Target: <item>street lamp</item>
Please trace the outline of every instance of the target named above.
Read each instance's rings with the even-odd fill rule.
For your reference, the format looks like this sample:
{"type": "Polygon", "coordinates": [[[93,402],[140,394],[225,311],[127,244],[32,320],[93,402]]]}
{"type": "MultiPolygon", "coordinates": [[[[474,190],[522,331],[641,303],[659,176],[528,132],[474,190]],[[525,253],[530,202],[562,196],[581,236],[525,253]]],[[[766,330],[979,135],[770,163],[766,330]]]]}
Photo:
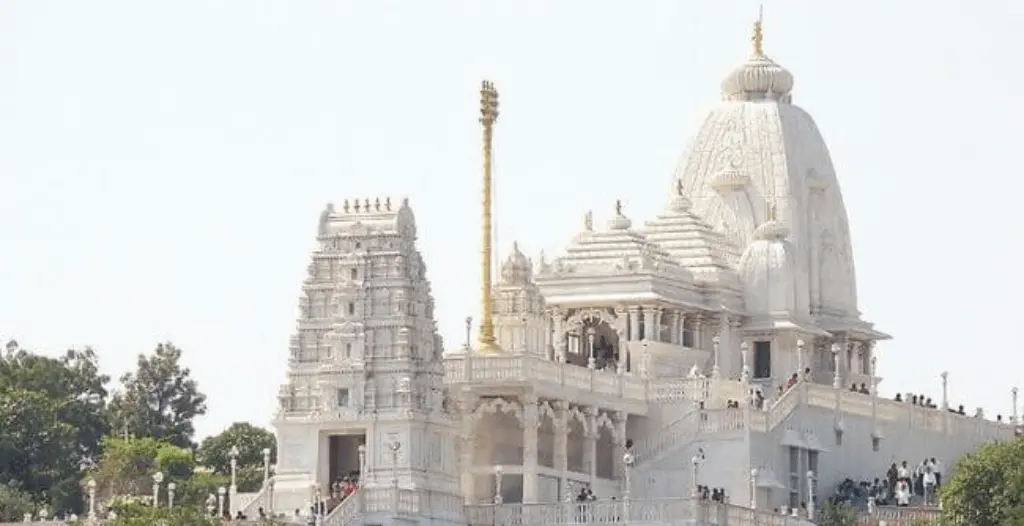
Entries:
{"type": "Polygon", "coordinates": [[[153,507],[155,508],[159,507],[159,494],[160,486],[164,479],[164,474],[159,471],[152,476],[153,483],[153,507]]]}
{"type": "Polygon", "coordinates": [[[89,479],[87,483],[88,492],[89,498],[89,516],[88,514],[90,520],[95,520],[96,516],[95,509],[95,500],[97,484],[95,479],[89,479]]]}
{"type": "Polygon", "coordinates": [[[168,493],[168,509],[173,508],[175,492],[177,488],[176,483],[170,482],[167,487],[168,493]]]}
{"type": "Polygon", "coordinates": [[[712,378],[720,378],[720,366],[719,362],[720,358],[720,337],[717,335],[712,338],[713,348],[713,360],[714,358],[712,373],[712,378]]]}
{"type": "Polygon", "coordinates": [[[234,492],[236,491],[236,482],[237,460],[240,455],[240,452],[237,446],[233,446],[229,452],[231,475],[231,491],[234,492]]]}
{"type": "Polygon", "coordinates": [[[503,467],[499,465],[494,466],[495,486],[495,493],[493,498],[494,504],[499,505],[503,504],[503,467]]]}
{"type": "Polygon", "coordinates": [[[946,410],[949,408],[948,399],[948,371],[943,371],[940,375],[942,383],[942,409],[946,410]]]}
{"type": "Polygon", "coordinates": [[[262,450],[263,458],[263,485],[265,488],[269,480],[270,464],[270,458],[271,452],[270,448],[265,448],[262,450]]]}
{"type": "Polygon", "coordinates": [[[588,353],[589,355],[587,363],[587,367],[590,369],[595,369],[596,365],[596,361],[594,345],[595,336],[596,330],[592,327],[588,327],[586,332],[587,336],[588,353]]]}
{"type": "Polygon", "coordinates": [[[223,485],[218,488],[217,502],[218,516],[224,516],[224,505],[225,497],[227,490],[223,485]]]}
{"type": "Polygon", "coordinates": [[[392,484],[397,490],[399,484],[398,473],[398,456],[402,446],[399,440],[396,439],[389,442],[388,446],[391,452],[392,460],[392,469],[393,473],[392,484]]]}
{"type": "Polygon", "coordinates": [[[756,468],[752,468],[750,474],[750,479],[749,483],[750,487],[750,508],[756,510],[757,508],[757,478],[760,471],[756,468]]]}
{"type": "Polygon", "coordinates": [[[701,459],[699,455],[695,455],[691,458],[692,468],[692,488],[691,492],[694,499],[698,498],[699,494],[698,487],[698,476],[699,466],[701,462],[701,459]]]}
{"type": "Polygon", "coordinates": [[[631,470],[635,463],[635,457],[631,450],[627,449],[622,458],[624,469],[624,493],[623,497],[625,501],[630,498],[631,490],[631,470]]]}
{"type": "Polygon", "coordinates": [[[833,355],[833,365],[834,369],[833,382],[833,389],[842,389],[842,378],[840,369],[841,359],[840,351],[843,349],[839,343],[833,343],[831,346],[831,351],[833,355]]]}
{"type": "Polygon", "coordinates": [[[748,383],[751,377],[749,362],[749,346],[748,342],[744,341],[740,345],[742,362],[741,379],[744,384],[748,383]]]}

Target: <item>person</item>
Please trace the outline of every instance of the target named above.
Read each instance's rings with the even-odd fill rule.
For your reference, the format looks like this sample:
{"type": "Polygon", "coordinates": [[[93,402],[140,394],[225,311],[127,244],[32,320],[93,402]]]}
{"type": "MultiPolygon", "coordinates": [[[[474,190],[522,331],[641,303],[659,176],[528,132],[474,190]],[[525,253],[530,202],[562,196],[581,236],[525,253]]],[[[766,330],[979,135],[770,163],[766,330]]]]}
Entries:
{"type": "Polygon", "coordinates": [[[905,507],[909,506],[911,498],[911,493],[909,483],[906,479],[902,479],[897,483],[896,496],[896,502],[898,507],[905,507]]]}
{"type": "Polygon", "coordinates": [[[924,501],[926,506],[934,505],[934,500],[936,484],[936,477],[932,469],[931,465],[925,465],[922,481],[924,490],[924,501]]]}

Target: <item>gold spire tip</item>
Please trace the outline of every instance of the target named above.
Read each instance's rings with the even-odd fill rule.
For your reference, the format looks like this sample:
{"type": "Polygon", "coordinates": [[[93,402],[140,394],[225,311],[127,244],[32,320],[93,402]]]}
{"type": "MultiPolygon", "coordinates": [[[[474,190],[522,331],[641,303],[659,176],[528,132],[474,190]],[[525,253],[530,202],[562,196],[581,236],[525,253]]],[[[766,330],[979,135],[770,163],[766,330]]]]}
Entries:
{"type": "Polygon", "coordinates": [[[763,48],[763,5],[759,6],[758,17],[753,27],[753,32],[752,39],[754,55],[756,57],[764,57],[763,48]]]}

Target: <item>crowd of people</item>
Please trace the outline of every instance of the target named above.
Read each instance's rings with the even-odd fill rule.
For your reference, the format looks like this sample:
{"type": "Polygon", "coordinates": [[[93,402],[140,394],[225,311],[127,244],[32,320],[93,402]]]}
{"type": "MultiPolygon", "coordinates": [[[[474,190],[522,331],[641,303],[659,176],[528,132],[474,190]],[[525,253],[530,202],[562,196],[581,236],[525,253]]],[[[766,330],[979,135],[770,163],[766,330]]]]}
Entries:
{"type": "Polygon", "coordinates": [[[936,506],[938,501],[937,496],[942,483],[943,465],[934,456],[923,460],[914,466],[905,460],[898,463],[892,463],[884,475],[869,481],[856,482],[848,478],[838,485],[833,500],[837,502],[843,502],[859,507],[867,506],[870,500],[876,505],[887,506],[891,505],[905,507],[913,504],[927,506],[936,506]]]}

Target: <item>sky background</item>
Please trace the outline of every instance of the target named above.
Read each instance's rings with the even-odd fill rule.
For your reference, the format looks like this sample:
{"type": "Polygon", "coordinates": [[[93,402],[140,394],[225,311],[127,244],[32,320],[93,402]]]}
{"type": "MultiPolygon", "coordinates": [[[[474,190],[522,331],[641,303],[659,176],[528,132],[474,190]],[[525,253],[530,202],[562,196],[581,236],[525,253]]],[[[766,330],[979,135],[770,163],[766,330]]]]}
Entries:
{"type": "MultiPolygon", "coordinates": [[[[3,0],[0,11],[0,339],[15,338],[25,347],[55,354],[72,345],[97,348],[104,370],[117,377],[160,341],[173,340],[209,398],[209,413],[197,423],[200,437],[238,421],[269,424],[286,367],[287,344],[320,213],[327,201],[376,196],[410,197],[447,346],[461,344],[464,317],[478,314],[479,164],[478,86],[482,78],[494,79],[501,93],[502,112],[496,132],[498,242],[504,255],[515,239],[531,255],[562,250],[590,208],[601,225],[619,198],[635,223],[655,216],[667,202],[671,174],[725,75],[747,57],[757,1],[473,1],[179,0],[174,2],[3,0]]],[[[1022,316],[1021,127],[1024,116],[1019,30],[1024,24],[1024,2],[1005,0],[836,2],[767,0],[765,4],[765,51],[795,74],[794,101],[814,116],[831,150],[851,222],[862,312],[896,339],[879,345],[881,389],[941,395],[939,372],[950,370],[950,401],[1009,415],[1011,390],[1024,370],[1017,328],[1022,316]]]]}

